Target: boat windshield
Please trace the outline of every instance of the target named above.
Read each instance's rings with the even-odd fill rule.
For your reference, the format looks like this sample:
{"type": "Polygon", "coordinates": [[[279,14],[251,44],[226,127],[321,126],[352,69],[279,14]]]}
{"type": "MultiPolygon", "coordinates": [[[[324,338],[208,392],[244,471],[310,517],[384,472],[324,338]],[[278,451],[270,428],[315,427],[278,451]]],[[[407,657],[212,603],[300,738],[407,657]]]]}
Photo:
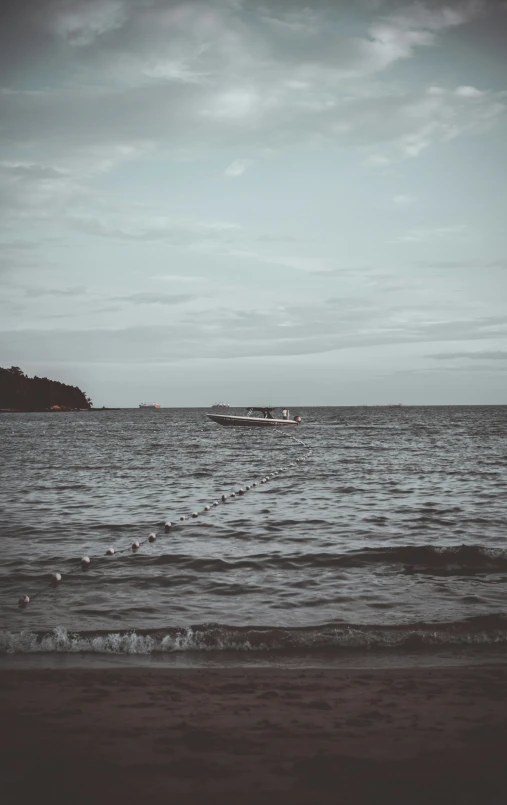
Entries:
{"type": "Polygon", "coordinates": [[[273,419],[272,413],[273,409],[268,407],[252,407],[247,409],[249,417],[255,412],[259,412],[263,418],[273,419]]]}

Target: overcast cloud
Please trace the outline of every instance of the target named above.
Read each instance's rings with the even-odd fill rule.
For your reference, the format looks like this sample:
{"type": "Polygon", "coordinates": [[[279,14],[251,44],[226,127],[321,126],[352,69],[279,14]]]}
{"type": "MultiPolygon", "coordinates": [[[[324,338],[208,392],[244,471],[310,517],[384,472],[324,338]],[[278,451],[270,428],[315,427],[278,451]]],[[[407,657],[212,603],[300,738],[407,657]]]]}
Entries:
{"type": "Polygon", "coordinates": [[[98,405],[135,405],[149,396],[164,405],[208,405],[217,397],[242,405],[260,397],[285,404],[424,403],[501,403],[507,400],[506,234],[507,140],[507,6],[487,0],[436,2],[325,2],[221,0],[34,0],[4,5],[0,39],[0,363],[83,386],[98,405]]]}

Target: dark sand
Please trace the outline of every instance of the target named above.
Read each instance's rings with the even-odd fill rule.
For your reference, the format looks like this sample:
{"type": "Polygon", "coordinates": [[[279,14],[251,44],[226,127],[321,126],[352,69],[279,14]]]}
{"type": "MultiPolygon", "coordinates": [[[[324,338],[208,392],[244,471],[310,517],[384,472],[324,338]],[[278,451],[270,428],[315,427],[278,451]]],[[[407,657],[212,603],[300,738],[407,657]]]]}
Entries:
{"type": "Polygon", "coordinates": [[[507,670],[502,666],[381,670],[283,670],[266,668],[206,669],[133,669],[7,670],[0,671],[0,801],[6,805],[17,803],[204,803],[397,803],[409,805],[432,803],[496,805],[507,803],[507,670]]]}

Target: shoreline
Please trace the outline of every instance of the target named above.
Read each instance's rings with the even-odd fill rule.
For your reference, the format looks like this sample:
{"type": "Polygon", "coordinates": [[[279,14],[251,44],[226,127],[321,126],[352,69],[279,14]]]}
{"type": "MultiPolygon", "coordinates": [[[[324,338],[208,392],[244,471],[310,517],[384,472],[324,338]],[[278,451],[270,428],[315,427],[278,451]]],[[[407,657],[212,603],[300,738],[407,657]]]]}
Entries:
{"type": "Polygon", "coordinates": [[[507,779],[507,667],[500,665],[352,669],[247,667],[237,668],[211,667],[202,668],[148,667],[40,669],[0,669],[0,769],[7,803],[23,805],[41,797],[56,803],[174,802],[267,803],[389,803],[458,803],[494,805],[503,801],[507,779]]]}
{"type": "Polygon", "coordinates": [[[303,670],[348,672],[417,669],[507,667],[507,645],[501,644],[455,647],[427,646],[416,649],[388,648],[371,650],[301,651],[288,652],[276,651],[191,650],[142,653],[131,653],[119,651],[15,651],[5,651],[0,654],[0,672],[13,669],[37,671],[84,670],[146,669],[159,670],[205,669],[244,670],[254,669],[289,670],[303,670]]]}
{"type": "MultiPolygon", "coordinates": [[[[67,413],[88,411],[93,413],[105,411],[140,411],[139,406],[104,407],[100,407],[53,410],[49,408],[39,409],[16,409],[0,408],[0,413],[67,413]]],[[[440,403],[430,404],[415,403],[411,404],[401,404],[402,409],[428,408],[507,408],[507,402],[498,402],[496,403],[458,404],[444,404],[440,403]]],[[[372,409],[399,408],[399,405],[379,404],[365,405],[361,404],[341,405],[293,405],[292,408],[311,409],[372,409]]],[[[175,406],[167,405],[155,410],[184,410],[195,411],[212,410],[210,405],[175,406]]],[[[231,405],[229,410],[238,409],[245,409],[245,405],[231,405]]]]}
{"type": "Polygon", "coordinates": [[[17,414],[24,413],[74,413],[89,412],[107,410],[121,410],[119,409],[100,409],[78,408],[66,408],[62,407],[57,409],[49,408],[18,409],[0,409],[0,414],[6,414],[13,413],[17,414]]]}

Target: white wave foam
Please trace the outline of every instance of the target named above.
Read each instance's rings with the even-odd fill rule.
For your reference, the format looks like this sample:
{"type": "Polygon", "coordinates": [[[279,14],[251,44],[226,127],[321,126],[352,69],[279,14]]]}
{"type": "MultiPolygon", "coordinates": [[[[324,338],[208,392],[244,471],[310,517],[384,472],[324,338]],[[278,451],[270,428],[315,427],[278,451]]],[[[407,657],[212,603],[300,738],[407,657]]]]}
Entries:
{"type": "Polygon", "coordinates": [[[437,629],[431,628],[379,629],[351,627],[308,630],[272,629],[237,629],[215,625],[207,627],[182,629],[164,634],[139,634],[134,631],[103,634],[87,634],[73,633],[61,626],[48,633],[42,634],[29,631],[13,632],[0,632],[0,654],[51,653],[75,653],[146,655],[161,653],[193,651],[239,651],[243,652],[260,651],[317,651],[357,649],[393,649],[407,647],[484,646],[507,643],[507,629],[501,628],[496,624],[493,628],[459,629],[441,627],[437,629]]]}
{"type": "MultiPolygon", "coordinates": [[[[5,631],[0,633],[0,654],[29,653],[83,653],[145,655],[160,652],[170,652],[196,650],[254,650],[248,640],[236,642],[226,638],[222,639],[216,636],[210,644],[204,632],[194,632],[191,628],[174,634],[168,634],[160,637],[138,634],[134,631],[125,633],[114,633],[90,636],[77,633],[70,633],[63,627],[57,627],[50,633],[42,635],[29,631],[24,631],[17,633],[5,631]]],[[[267,649],[268,645],[256,647],[267,649]]]]}

